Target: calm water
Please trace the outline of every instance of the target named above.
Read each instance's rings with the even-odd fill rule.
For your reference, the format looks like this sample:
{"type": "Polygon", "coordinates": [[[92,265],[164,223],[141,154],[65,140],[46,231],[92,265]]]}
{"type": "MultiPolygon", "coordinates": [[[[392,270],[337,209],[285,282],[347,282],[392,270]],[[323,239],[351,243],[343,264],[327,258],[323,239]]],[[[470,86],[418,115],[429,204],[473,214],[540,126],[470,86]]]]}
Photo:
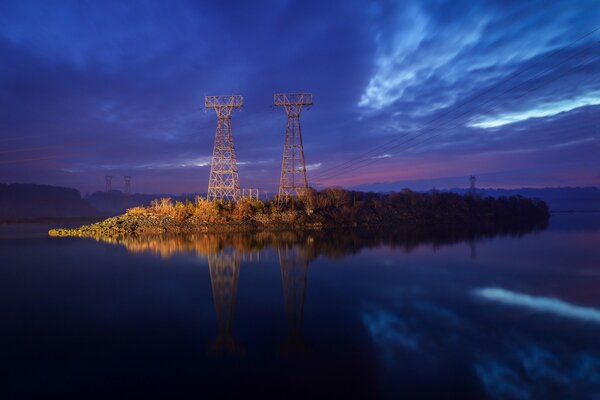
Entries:
{"type": "Polygon", "coordinates": [[[0,398],[112,398],[119,397],[202,398],[256,396],[267,398],[571,398],[575,399],[600,398],[600,214],[553,215],[548,229],[526,234],[476,238],[387,235],[376,232],[339,234],[276,234],[174,237],[150,240],[130,239],[109,242],[86,239],[45,237],[45,225],[0,225],[0,337],[1,349],[0,398]]]}

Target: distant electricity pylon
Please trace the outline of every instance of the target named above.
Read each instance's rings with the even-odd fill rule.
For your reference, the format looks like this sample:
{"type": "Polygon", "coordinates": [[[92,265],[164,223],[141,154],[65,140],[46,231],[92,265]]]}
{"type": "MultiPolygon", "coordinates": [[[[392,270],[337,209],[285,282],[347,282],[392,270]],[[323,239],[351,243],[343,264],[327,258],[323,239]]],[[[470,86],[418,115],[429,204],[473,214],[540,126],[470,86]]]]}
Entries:
{"type": "Polygon", "coordinates": [[[229,95],[225,96],[205,96],[205,109],[214,108],[218,118],[209,179],[207,198],[211,200],[223,199],[228,200],[238,200],[241,196],[240,186],[231,123],[231,114],[234,109],[241,109],[243,105],[243,97],[240,95],[229,95]]]}
{"type": "Polygon", "coordinates": [[[469,179],[470,183],[470,189],[471,193],[474,193],[476,188],[476,177],[472,175],[471,175],[469,179]]]}
{"type": "Polygon", "coordinates": [[[274,95],[274,105],[284,107],[287,114],[287,121],[285,141],[279,189],[279,199],[301,194],[308,188],[306,169],[300,123],[300,116],[303,106],[311,106],[313,103],[313,97],[311,93],[280,93],[274,95]]]}
{"type": "Polygon", "coordinates": [[[112,179],[113,177],[109,175],[107,175],[105,176],[106,188],[106,192],[111,192],[112,190],[112,179]]]}
{"type": "Polygon", "coordinates": [[[124,188],[124,194],[128,196],[131,195],[131,176],[124,176],[125,185],[124,188]]]}

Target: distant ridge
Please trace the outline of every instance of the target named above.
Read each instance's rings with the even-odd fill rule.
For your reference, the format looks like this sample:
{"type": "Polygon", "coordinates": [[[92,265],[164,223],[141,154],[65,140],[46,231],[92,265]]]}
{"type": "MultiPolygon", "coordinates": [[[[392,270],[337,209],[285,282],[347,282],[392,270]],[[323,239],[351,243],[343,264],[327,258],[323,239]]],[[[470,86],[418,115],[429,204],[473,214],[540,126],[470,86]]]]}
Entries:
{"type": "Polygon", "coordinates": [[[0,184],[0,219],[5,220],[28,218],[49,218],[72,217],[88,217],[97,216],[98,212],[86,201],[82,197],[78,190],[71,188],[32,184],[0,184]]]}

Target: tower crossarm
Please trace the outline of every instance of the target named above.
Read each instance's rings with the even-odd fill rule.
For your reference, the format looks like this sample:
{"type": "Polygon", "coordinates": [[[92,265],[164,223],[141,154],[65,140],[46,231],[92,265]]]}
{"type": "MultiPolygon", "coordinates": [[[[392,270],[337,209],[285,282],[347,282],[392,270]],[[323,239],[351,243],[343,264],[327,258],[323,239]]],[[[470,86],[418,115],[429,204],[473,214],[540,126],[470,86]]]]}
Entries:
{"type": "Polygon", "coordinates": [[[287,106],[296,105],[309,106],[313,104],[313,97],[312,93],[275,93],[274,96],[274,106],[287,106]]]}
{"type": "Polygon", "coordinates": [[[313,97],[311,93],[275,93],[274,96],[274,105],[284,107],[288,115],[296,117],[299,117],[302,107],[307,106],[311,106],[313,103],[313,97]]]}
{"type": "Polygon", "coordinates": [[[218,118],[229,118],[233,109],[241,109],[243,106],[243,96],[239,95],[226,95],[222,96],[205,96],[205,109],[215,109],[218,118]]]}

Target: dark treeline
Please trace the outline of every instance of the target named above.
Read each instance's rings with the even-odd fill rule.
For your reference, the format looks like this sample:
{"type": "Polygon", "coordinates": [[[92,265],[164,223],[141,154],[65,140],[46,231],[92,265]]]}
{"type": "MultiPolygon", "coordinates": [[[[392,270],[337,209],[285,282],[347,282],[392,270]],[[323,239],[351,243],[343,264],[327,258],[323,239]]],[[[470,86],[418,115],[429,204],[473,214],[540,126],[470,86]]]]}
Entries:
{"type": "Polygon", "coordinates": [[[415,237],[422,228],[428,234],[434,231],[441,235],[461,231],[463,236],[469,232],[494,232],[528,230],[546,225],[549,217],[548,207],[542,201],[515,196],[506,198],[496,198],[437,192],[424,194],[405,190],[401,192],[382,195],[332,188],[321,191],[309,190],[296,198],[288,198],[283,201],[274,199],[264,202],[253,199],[242,199],[235,202],[210,201],[198,196],[194,202],[172,201],[169,197],[154,201],[150,206],[130,208],[126,214],[76,229],[54,229],[49,234],[57,236],[92,236],[151,233],[179,233],[263,230],[357,228],[395,228],[415,237]]]}
{"type": "Polygon", "coordinates": [[[335,188],[330,188],[322,191],[310,190],[303,196],[297,199],[290,199],[282,205],[284,209],[303,209],[310,215],[314,214],[323,219],[327,225],[390,225],[398,222],[435,224],[480,225],[492,223],[496,226],[504,225],[513,227],[533,221],[548,221],[549,210],[545,202],[535,199],[530,199],[519,196],[501,197],[485,197],[474,194],[461,195],[445,192],[418,193],[407,189],[400,192],[386,194],[352,191],[335,188]]]}
{"type": "Polygon", "coordinates": [[[16,220],[20,218],[45,218],[54,217],[58,218],[69,217],[82,217],[97,216],[97,211],[81,198],[80,192],[75,189],[63,187],[58,187],[46,185],[22,184],[0,184],[0,221],[7,220],[16,220]]]}

